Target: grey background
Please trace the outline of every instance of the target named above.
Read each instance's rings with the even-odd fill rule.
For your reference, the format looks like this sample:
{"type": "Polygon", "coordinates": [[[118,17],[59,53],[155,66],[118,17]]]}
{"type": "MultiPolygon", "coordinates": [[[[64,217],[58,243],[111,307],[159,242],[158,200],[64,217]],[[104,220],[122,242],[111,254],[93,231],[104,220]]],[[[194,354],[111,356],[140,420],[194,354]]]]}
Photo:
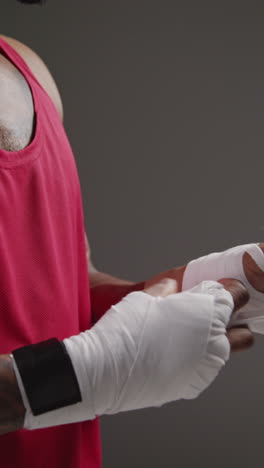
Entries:
{"type": "MultiPolygon", "coordinates": [[[[242,2],[154,1],[126,1],[50,0],[44,8],[16,4],[15,0],[1,0],[1,33],[21,40],[37,51],[50,68],[59,86],[64,102],[66,128],[75,153],[82,188],[86,227],[96,266],[103,271],[139,282],[170,267],[182,264],[201,255],[245,243],[264,240],[263,196],[264,38],[264,7],[261,1],[242,2]]],[[[171,403],[159,408],[148,409],[101,417],[104,468],[133,467],[156,468],[178,466],[182,468],[235,466],[257,468],[263,465],[264,383],[263,369],[264,337],[257,336],[255,347],[248,351],[234,355],[213,385],[196,400],[171,403]]]]}

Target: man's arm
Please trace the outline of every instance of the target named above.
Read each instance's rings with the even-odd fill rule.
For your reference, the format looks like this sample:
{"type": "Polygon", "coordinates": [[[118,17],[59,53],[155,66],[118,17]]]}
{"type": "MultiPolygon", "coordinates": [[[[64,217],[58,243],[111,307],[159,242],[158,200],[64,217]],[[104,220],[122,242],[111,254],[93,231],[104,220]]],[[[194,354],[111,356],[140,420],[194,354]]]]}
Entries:
{"type": "Polygon", "coordinates": [[[91,299],[92,317],[93,323],[96,323],[111,306],[119,302],[125,296],[131,292],[143,290],[145,286],[145,282],[134,282],[115,277],[109,274],[97,270],[92,261],[91,256],[91,250],[86,233],[85,232],[86,254],[88,267],[90,287],[91,299]]]}
{"type": "MultiPolygon", "coordinates": [[[[24,427],[25,407],[19,389],[11,357],[8,355],[0,355],[0,434],[11,432],[24,427]]],[[[103,273],[97,272],[91,261],[89,245],[87,239],[87,251],[91,272],[91,277],[92,289],[99,288],[108,285],[111,289],[113,284],[120,285],[120,292],[122,287],[130,287],[138,283],[131,283],[127,286],[127,282],[103,273]]],[[[238,351],[246,349],[253,345],[253,337],[250,331],[243,327],[230,328],[226,333],[231,347],[231,351],[238,351]]],[[[254,275],[255,283],[260,281],[263,286],[263,279],[264,273],[260,274],[259,269],[255,263],[249,263],[250,273],[254,275]]],[[[261,249],[264,250],[264,245],[261,243],[261,249]]],[[[110,297],[106,293],[105,297],[110,297]]],[[[154,278],[157,278],[161,275],[158,275],[154,278]]]]}
{"type": "MultiPolygon", "coordinates": [[[[16,373],[27,412],[25,419],[24,428],[35,429],[94,419],[96,415],[109,414],[152,406],[156,406],[182,398],[194,398],[212,382],[229,356],[230,347],[224,333],[233,308],[237,311],[249,298],[245,287],[236,280],[224,279],[219,281],[231,294],[232,298],[215,282],[204,282],[191,292],[174,295],[176,282],[157,285],[142,292],[131,294],[113,308],[90,330],[60,342],[54,339],[21,348],[13,352],[16,373]],[[149,295],[159,296],[152,300],[149,295]],[[172,294],[169,298],[163,297],[172,294]]],[[[245,329],[235,329],[236,343],[235,350],[245,349],[252,345],[251,332],[245,333],[245,329]]],[[[0,434],[6,432],[5,425],[2,432],[0,419],[0,434]]]]}
{"type": "MultiPolygon", "coordinates": [[[[92,309],[94,317],[94,321],[96,321],[114,304],[120,301],[123,297],[131,292],[142,290],[150,287],[158,283],[164,278],[170,278],[176,280],[178,285],[178,292],[182,292],[182,285],[184,273],[187,265],[185,265],[167,270],[160,273],[151,278],[141,282],[135,283],[117,278],[105,273],[99,272],[94,266],[91,259],[91,252],[88,240],[85,233],[86,241],[86,250],[89,272],[91,291],[92,309]]],[[[263,272],[253,259],[247,254],[244,260],[244,268],[247,279],[252,286],[258,291],[264,293],[263,278],[263,272]]],[[[260,243],[260,248],[264,253],[264,243],[260,243]]]]}
{"type": "Polygon", "coordinates": [[[152,286],[156,284],[165,278],[170,278],[176,280],[178,285],[178,292],[182,292],[182,284],[184,272],[187,265],[173,268],[162,272],[147,280],[139,282],[132,282],[124,279],[118,278],[106,273],[97,270],[93,263],[91,256],[91,248],[86,234],[85,232],[86,254],[88,267],[90,286],[92,317],[93,323],[96,323],[110,307],[118,302],[125,296],[131,292],[135,291],[139,291],[152,286]]]}

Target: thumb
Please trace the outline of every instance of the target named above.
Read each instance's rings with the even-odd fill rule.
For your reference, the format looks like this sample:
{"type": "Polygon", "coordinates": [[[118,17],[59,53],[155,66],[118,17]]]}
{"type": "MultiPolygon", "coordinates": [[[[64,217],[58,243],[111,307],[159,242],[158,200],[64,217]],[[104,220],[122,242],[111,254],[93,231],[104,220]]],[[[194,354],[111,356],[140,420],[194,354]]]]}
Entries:
{"type": "Polygon", "coordinates": [[[147,293],[153,296],[167,296],[171,294],[174,294],[178,292],[178,284],[176,280],[169,278],[164,278],[159,282],[143,290],[143,292],[147,293]]]}

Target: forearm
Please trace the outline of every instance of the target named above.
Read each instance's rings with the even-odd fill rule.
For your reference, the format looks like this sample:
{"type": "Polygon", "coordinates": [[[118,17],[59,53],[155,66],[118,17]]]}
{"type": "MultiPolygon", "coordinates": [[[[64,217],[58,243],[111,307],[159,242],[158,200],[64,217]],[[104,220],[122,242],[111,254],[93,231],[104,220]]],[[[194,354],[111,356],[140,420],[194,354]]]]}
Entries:
{"type": "Polygon", "coordinates": [[[96,271],[97,272],[93,272],[89,275],[90,285],[91,303],[92,315],[92,319],[93,323],[97,322],[111,306],[121,301],[123,297],[132,292],[137,291],[143,290],[145,286],[145,282],[133,282],[125,280],[112,276],[108,274],[96,271]]]}
{"type": "Polygon", "coordinates": [[[91,305],[92,309],[93,323],[97,322],[111,306],[117,303],[125,296],[131,292],[143,290],[144,288],[152,286],[164,278],[171,278],[177,281],[178,285],[178,292],[182,292],[182,281],[186,265],[179,267],[170,269],[160,273],[148,280],[140,282],[133,282],[121,279],[95,270],[91,272],[89,277],[90,279],[91,305]]]}
{"type": "Polygon", "coordinates": [[[164,278],[171,278],[177,281],[177,286],[178,292],[182,292],[182,285],[184,273],[187,265],[183,265],[183,266],[178,267],[167,270],[162,272],[158,274],[146,281],[145,282],[145,287],[149,287],[157,283],[163,279],[164,278]]]}
{"type": "Polygon", "coordinates": [[[86,248],[86,253],[89,276],[91,301],[92,317],[93,323],[96,323],[105,313],[110,307],[120,301],[123,297],[132,292],[136,291],[140,291],[155,284],[164,278],[171,278],[177,280],[178,292],[181,292],[182,280],[186,266],[171,269],[158,274],[149,280],[138,282],[133,282],[112,276],[113,275],[98,271],[91,260],[91,251],[86,232],[84,233],[86,248]]]}

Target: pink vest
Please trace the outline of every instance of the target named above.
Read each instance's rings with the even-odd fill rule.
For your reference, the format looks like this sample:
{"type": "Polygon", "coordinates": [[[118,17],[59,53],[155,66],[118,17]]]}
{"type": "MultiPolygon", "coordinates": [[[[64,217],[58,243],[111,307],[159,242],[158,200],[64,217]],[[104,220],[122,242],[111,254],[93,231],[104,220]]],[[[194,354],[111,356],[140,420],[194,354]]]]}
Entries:
{"type": "MultiPolygon", "coordinates": [[[[1,319],[0,334],[0,354],[8,353],[12,350],[21,346],[56,337],[60,340],[90,328],[92,324],[88,270],[86,255],[85,230],[81,189],[76,165],[73,154],[58,113],[52,101],[21,57],[9,44],[0,38],[1,52],[21,71],[31,88],[36,114],[36,130],[32,142],[23,150],[11,152],[0,149],[0,315],[1,319]]],[[[95,420],[33,431],[23,430],[0,436],[0,466],[6,468],[100,468],[102,463],[99,424],[98,417],[95,420]]]]}

